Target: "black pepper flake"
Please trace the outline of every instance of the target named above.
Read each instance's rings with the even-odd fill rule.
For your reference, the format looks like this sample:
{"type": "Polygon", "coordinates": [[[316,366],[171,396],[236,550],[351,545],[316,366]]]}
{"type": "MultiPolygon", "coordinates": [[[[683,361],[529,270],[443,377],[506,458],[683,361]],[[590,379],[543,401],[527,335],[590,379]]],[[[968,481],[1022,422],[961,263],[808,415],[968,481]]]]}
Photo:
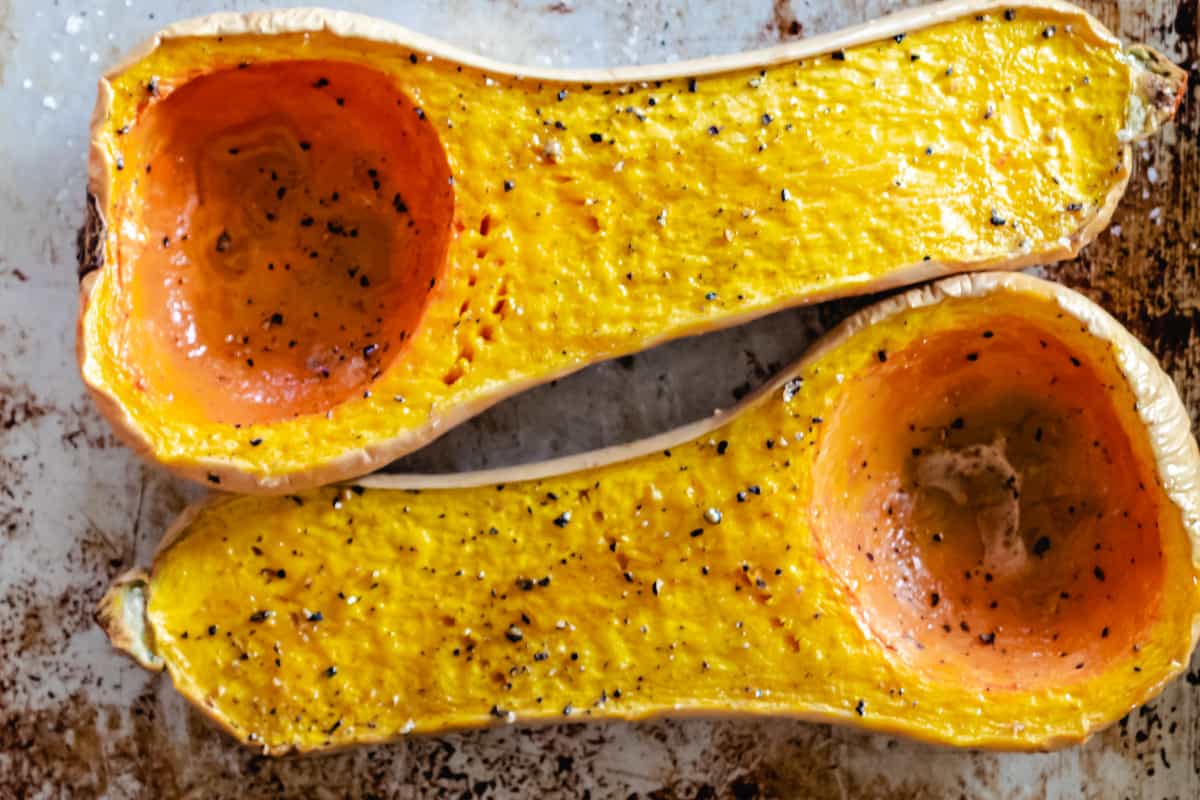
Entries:
{"type": "Polygon", "coordinates": [[[721,440],[716,447],[716,451],[718,455],[723,455],[726,453],[728,446],[728,440],[721,440]]]}
{"type": "Polygon", "coordinates": [[[882,363],[887,362],[887,355],[886,350],[882,349],[877,351],[877,360],[882,363]]]}
{"type": "Polygon", "coordinates": [[[708,134],[712,136],[716,136],[720,131],[720,127],[713,125],[708,127],[708,134]]]}
{"type": "Polygon", "coordinates": [[[417,118],[422,121],[426,119],[426,115],[422,108],[414,108],[417,118]]]}
{"type": "Polygon", "coordinates": [[[600,143],[603,139],[603,134],[596,132],[592,132],[589,136],[590,140],[595,143],[600,143]]]}
{"type": "Polygon", "coordinates": [[[210,625],[207,630],[209,635],[212,636],[216,635],[218,628],[216,625],[210,625]]]}
{"type": "Polygon", "coordinates": [[[719,297],[716,292],[711,291],[706,293],[705,298],[706,300],[711,301],[715,300],[719,297]]]}
{"type": "Polygon", "coordinates": [[[362,353],[364,358],[368,358],[375,353],[378,349],[378,345],[373,343],[367,345],[362,349],[362,353]]]}
{"type": "Polygon", "coordinates": [[[286,578],[287,571],[281,568],[277,569],[275,574],[278,579],[282,579],[286,578]]]}
{"type": "Polygon", "coordinates": [[[989,221],[994,226],[1001,226],[1005,225],[1007,221],[1005,217],[1002,216],[998,210],[992,208],[989,221]]]}
{"type": "Polygon", "coordinates": [[[961,417],[956,417],[950,424],[950,428],[958,430],[963,429],[965,425],[965,420],[961,417]]]}
{"type": "Polygon", "coordinates": [[[979,634],[978,638],[981,643],[985,645],[994,645],[995,639],[995,632],[988,632],[986,633],[979,634]]]}
{"type": "Polygon", "coordinates": [[[1034,544],[1033,551],[1036,556],[1043,557],[1051,548],[1051,542],[1050,538],[1046,536],[1041,536],[1034,544]]]}
{"type": "Polygon", "coordinates": [[[1042,37],[1047,39],[1051,38],[1055,35],[1056,31],[1056,26],[1051,25],[1042,30],[1042,37]]]}
{"type": "Polygon", "coordinates": [[[310,622],[318,622],[323,621],[324,618],[322,612],[316,611],[318,612],[313,612],[308,615],[307,620],[310,622]]]}
{"type": "Polygon", "coordinates": [[[1016,15],[1016,10],[1011,8],[1005,10],[1003,16],[1006,21],[1011,21],[1015,19],[1016,15]]]}
{"type": "Polygon", "coordinates": [[[206,477],[209,482],[215,484],[220,484],[220,477],[213,473],[208,473],[206,477]]]}
{"type": "Polygon", "coordinates": [[[859,699],[855,707],[855,711],[857,715],[861,717],[865,715],[865,700],[859,699]]]}
{"type": "Polygon", "coordinates": [[[973,352],[966,355],[966,360],[969,362],[973,362],[977,361],[979,357],[978,353],[973,352]]]}
{"type": "Polygon", "coordinates": [[[152,76],[147,84],[147,91],[151,97],[157,97],[159,93],[159,76],[152,76]]]}
{"type": "Polygon", "coordinates": [[[265,621],[273,616],[275,612],[268,610],[259,610],[250,615],[249,621],[256,623],[265,621]]]}
{"type": "Polygon", "coordinates": [[[787,188],[783,188],[780,193],[780,197],[783,202],[788,202],[791,198],[791,193],[787,188]]]}
{"type": "Polygon", "coordinates": [[[834,51],[831,54],[831,58],[836,61],[846,61],[846,55],[844,50],[839,49],[834,51]]]}
{"type": "Polygon", "coordinates": [[[254,447],[258,447],[263,443],[263,439],[260,437],[256,437],[249,440],[250,446],[254,447]]]}
{"type": "Polygon", "coordinates": [[[1066,205],[1065,210],[1069,212],[1080,212],[1083,208],[1083,204],[1078,202],[1073,202],[1066,205]]]}
{"type": "Polygon", "coordinates": [[[769,125],[773,120],[773,119],[769,113],[763,113],[760,119],[763,126],[769,125]]]}
{"type": "Polygon", "coordinates": [[[299,224],[303,227],[312,227],[315,221],[313,217],[306,215],[300,219],[299,224]]]}
{"type": "Polygon", "coordinates": [[[342,720],[338,719],[326,732],[328,734],[333,734],[336,730],[340,728],[342,724],[342,720]]]}
{"type": "Polygon", "coordinates": [[[298,143],[302,151],[307,151],[311,149],[311,142],[303,140],[298,143]]]}
{"type": "Polygon", "coordinates": [[[560,89],[556,96],[558,101],[560,102],[566,99],[568,93],[566,89],[560,89]]]}
{"type": "Polygon", "coordinates": [[[1101,633],[1101,638],[1106,638],[1109,636],[1110,630],[1108,626],[1103,626],[1101,633]]]}
{"type": "Polygon", "coordinates": [[[323,673],[326,678],[331,678],[337,674],[338,672],[336,665],[330,665],[323,673]]]}
{"type": "Polygon", "coordinates": [[[534,654],[534,660],[538,662],[544,661],[549,658],[549,653],[543,650],[538,652],[534,654]]]}
{"type": "Polygon", "coordinates": [[[573,713],[574,709],[571,704],[567,704],[562,710],[563,716],[569,716],[573,713]]]}
{"type": "Polygon", "coordinates": [[[571,511],[564,511],[552,521],[554,525],[560,528],[564,528],[569,524],[571,517],[571,511]]]}
{"type": "Polygon", "coordinates": [[[693,530],[689,534],[691,538],[696,538],[704,534],[704,528],[698,528],[693,530]]]}
{"type": "Polygon", "coordinates": [[[1099,581],[1104,582],[1106,578],[1105,573],[1100,566],[1095,566],[1093,572],[1095,578],[1099,581]]]}
{"type": "Polygon", "coordinates": [[[688,91],[691,93],[695,93],[697,90],[697,80],[694,78],[689,78],[687,83],[688,91]]]}
{"type": "Polygon", "coordinates": [[[520,642],[523,638],[523,632],[518,626],[512,625],[505,631],[505,636],[510,642],[515,643],[520,642]]]}
{"type": "Polygon", "coordinates": [[[232,241],[228,232],[223,230],[216,239],[215,248],[218,253],[224,253],[230,248],[232,241]]]}
{"type": "Polygon", "coordinates": [[[312,84],[314,88],[323,88],[329,85],[328,79],[324,77],[320,77],[312,84]]]}
{"type": "Polygon", "coordinates": [[[503,188],[504,192],[511,192],[515,187],[515,183],[511,180],[505,180],[503,183],[503,188]]]}

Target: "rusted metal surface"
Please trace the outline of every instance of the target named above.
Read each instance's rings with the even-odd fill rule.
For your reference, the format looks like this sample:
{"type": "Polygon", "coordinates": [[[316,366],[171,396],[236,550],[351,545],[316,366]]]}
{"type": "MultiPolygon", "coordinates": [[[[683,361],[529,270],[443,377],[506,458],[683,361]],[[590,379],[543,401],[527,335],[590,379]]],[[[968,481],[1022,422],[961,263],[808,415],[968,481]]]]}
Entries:
{"type": "MultiPolygon", "coordinates": [[[[939,750],[881,737],[785,721],[571,725],[448,736],[305,760],[270,762],[234,746],[187,708],[163,678],[150,678],[110,651],[89,615],[105,584],[120,571],[149,557],[160,530],[195,491],[138,462],[116,443],[84,395],[74,367],[75,241],[83,219],[85,131],[97,72],[118,53],[169,20],[219,8],[257,9],[269,2],[179,0],[0,0],[0,344],[0,797],[644,797],[1199,797],[1200,793],[1200,660],[1158,700],[1083,747],[1048,755],[1000,755],[939,750]]],[[[404,468],[450,470],[513,463],[634,439],[707,414],[765,378],[854,303],[792,312],[599,367],[505,403],[405,461],[404,468]]],[[[880,0],[691,0],[451,2],[362,0],[335,5],[387,17],[496,57],[534,64],[591,65],[660,61],[737,50],[841,27],[904,5],[880,0]]],[[[1177,123],[1138,152],[1138,171],[1111,228],[1077,260],[1048,272],[1100,300],[1160,356],[1200,420],[1200,210],[1200,97],[1194,80],[1177,123]]],[[[1197,1],[1084,3],[1124,38],[1152,43],[1198,76],[1197,1]]]]}

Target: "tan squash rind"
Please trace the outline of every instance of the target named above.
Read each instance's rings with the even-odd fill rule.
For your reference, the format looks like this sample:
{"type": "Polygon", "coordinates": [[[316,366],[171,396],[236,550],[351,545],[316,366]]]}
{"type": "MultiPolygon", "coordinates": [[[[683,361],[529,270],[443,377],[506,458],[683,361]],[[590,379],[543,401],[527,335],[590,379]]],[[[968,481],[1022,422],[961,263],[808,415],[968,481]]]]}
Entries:
{"type": "MultiPolygon", "coordinates": [[[[1074,6],[1054,0],[1026,0],[1022,2],[981,2],[977,0],[953,0],[899,12],[850,29],[757,51],[667,65],[591,70],[524,69],[472,54],[394,24],[346,12],[306,8],[244,14],[220,13],[171,25],[133,51],[101,79],[92,124],[86,224],[80,234],[80,331],[77,354],[84,382],[121,439],[140,454],[153,458],[153,447],[127,409],[105,384],[81,332],[96,276],[112,262],[103,210],[108,207],[114,165],[109,151],[100,145],[100,134],[114,100],[111,79],[170,40],[184,38],[327,31],[339,37],[404,46],[498,74],[551,79],[598,82],[647,81],[673,76],[703,75],[809,57],[919,29],[969,14],[1012,8],[1051,9],[1071,16],[1100,40],[1116,42],[1095,18],[1074,6]]],[[[501,400],[579,369],[578,363],[537,379],[510,381],[472,401],[433,411],[423,425],[289,474],[258,475],[233,458],[207,458],[163,464],[177,474],[203,484],[217,483],[225,490],[244,493],[283,493],[365,474],[419,448],[501,400]]],[[[924,261],[893,271],[883,278],[835,292],[724,316],[720,327],[730,327],[800,303],[817,302],[850,294],[880,291],[966,271],[997,269],[1014,270],[1073,257],[1106,227],[1127,182],[1123,179],[1082,219],[1078,228],[1050,251],[971,262],[924,261]]],[[[1138,45],[1125,49],[1138,71],[1131,97],[1127,143],[1147,136],[1171,116],[1185,89],[1186,73],[1149,48],[1138,45]]],[[[1126,142],[1120,157],[1127,175],[1132,162],[1130,147],[1126,142]]],[[[647,348],[676,337],[671,333],[646,342],[647,348]]],[[[599,352],[592,361],[623,355],[599,352]]]]}
{"type": "MultiPolygon", "coordinates": [[[[906,311],[934,305],[951,298],[982,298],[998,292],[1024,294],[1056,304],[1067,316],[1080,322],[1092,336],[1108,345],[1136,401],[1137,413],[1147,433],[1156,472],[1189,537],[1192,562],[1200,572],[1200,451],[1191,433],[1190,420],[1172,381],[1149,352],[1120,323],[1088,299],[1065,287],[1019,273],[981,273],[956,276],[890,297],[847,318],[799,360],[730,410],[642,441],[535,464],[454,475],[378,475],[357,482],[368,489],[399,490],[453,488],[517,482],[560,476],[586,469],[634,459],[701,438],[768,396],[784,392],[788,381],[826,353],[831,352],[859,332],[906,311]]],[[[163,662],[146,643],[147,622],[131,620],[123,608],[114,613],[111,598],[146,580],[144,571],[120,578],[106,597],[98,616],[115,645],[151,670],[162,670],[163,662]]],[[[884,720],[859,717],[837,709],[813,709],[786,715],[791,718],[820,722],[834,722],[935,742],[946,741],[933,733],[898,728],[884,720]]],[[[1170,662],[1162,680],[1129,701],[1127,711],[1150,700],[1185,669],[1200,632],[1200,607],[1191,607],[1191,637],[1179,640],[1167,654],[1170,662]]],[[[1078,731],[1024,745],[987,740],[974,746],[1008,749],[1050,750],[1081,743],[1104,726],[1083,720],[1078,731]]],[[[164,536],[157,553],[163,553],[185,535],[189,525],[208,504],[203,503],[188,508],[164,536]]],[[[221,727],[244,742],[244,731],[235,731],[223,717],[189,691],[189,681],[176,680],[176,687],[221,727]]],[[[671,716],[718,718],[746,716],[745,712],[724,714],[711,711],[678,709],[671,716]]],[[[306,752],[306,748],[264,748],[269,755],[306,752]]],[[[657,715],[637,715],[633,720],[657,715]]]]}

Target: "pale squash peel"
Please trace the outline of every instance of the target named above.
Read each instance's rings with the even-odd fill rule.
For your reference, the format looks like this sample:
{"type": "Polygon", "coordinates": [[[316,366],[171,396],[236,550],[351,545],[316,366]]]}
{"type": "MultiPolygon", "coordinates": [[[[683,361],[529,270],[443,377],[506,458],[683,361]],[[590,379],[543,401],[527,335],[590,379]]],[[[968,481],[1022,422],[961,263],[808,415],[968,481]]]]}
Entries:
{"type": "Polygon", "coordinates": [[[420,446],[506,396],[596,362],[803,303],[902,285],[957,271],[1022,267],[1071,257],[1106,225],[1130,175],[1130,141],[1150,134],[1175,111],[1185,74],[1143,46],[1125,48],[1083,10],[1058,2],[950,2],[900,13],[862,27],[758,52],[672,65],[601,71],[522,70],[467,54],[385,22],[338,12],[301,10],[209,17],[169,27],[103,79],[91,139],[89,222],[82,238],[79,357],[84,380],[121,436],[139,451],[185,476],[233,491],[276,494],[365,473],[420,446]]]}
{"type": "Polygon", "coordinates": [[[1064,287],[1016,273],[957,276],[890,298],[851,317],[770,385],[733,411],[638,444],[528,467],[456,476],[385,476],[283,497],[222,497],[189,509],[168,533],[149,571],[132,573],[112,587],[97,615],[114,643],[150,669],[167,669],[179,691],[238,739],[273,755],[384,741],[403,735],[517,722],[756,714],[835,722],[952,745],[1041,750],[1081,741],[1152,697],[1186,666],[1200,628],[1200,458],[1185,410],[1170,380],[1141,345],[1098,306],[1064,287]]]}

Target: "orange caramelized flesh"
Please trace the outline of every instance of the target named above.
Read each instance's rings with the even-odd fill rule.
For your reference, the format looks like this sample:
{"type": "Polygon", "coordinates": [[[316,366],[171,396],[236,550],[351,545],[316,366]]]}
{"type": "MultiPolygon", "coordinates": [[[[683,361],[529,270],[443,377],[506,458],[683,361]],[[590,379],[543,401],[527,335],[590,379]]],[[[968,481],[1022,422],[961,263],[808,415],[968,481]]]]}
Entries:
{"type": "Polygon", "coordinates": [[[1138,458],[1112,398],[1131,396],[1044,326],[1016,317],[996,317],[981,325],[931,334],[894,353],[879,352],[879,361],[848,384],[831,418],[825,446],[815,462],[813,523],[823,558],[855,596],[864,625],[914,666],[974,685],[1048,687],[1102,671],[1140,642],[1159,611],[1164,571],[1152,463],[1138,458]]]}
{"type": "Polygon", "coordinates": [[[364,473],[416,448],[498,400],[597,361],[808,302],[900,285],[955,271],[1016,267],[1070,257],[1104,227],[1129,177],[1129,140],[1150,134],[1173,111],[1183,74],[1142,48],[1124,48],[1092,19],[1069,7],[1025,2],[1002,11],[897,14],[871,30],[720,61],[612,72],[517,75],[382,23],[330,12],[295,11],[185,23],[105,79],[92,144],[99,268],[84,279],[79,344],[83,377],[120,433],[142,451],[189,477],[238,491],[276,494],[364,473]]]}
{"type": "Polygon", "coordinates": [[[1033,749],[1078,742],[1152,696],[1187,664],[1200,607],[1195,550],[1200,469],[1187,415],[1166,376],[1120,326],[1081,296],[1021,274],[952,279],[887,301],[857,316],[735,414],[606,455],[478,476],[384,477],[282,497],[228,497],[191,509],[168,536],[150,572],[128,576],[111,589],[100,615],[114,643],[151,668],[167,668],[177,688],[240,739],[272,753],[325,748],[516,721],[749,713],[841,722],[957,745],[1033,749]]]}
{"type": "Polygon", "coordinates": [[[449,168],[435,133],[418,119],[410,102],[379,71],[344,63],[278,62],[219,71],[194,79],[148,109],[125,137],[126,148],[139,152],[140,192],[129,196],[122,215],[143,234],[119,239],[121,273],[133,298],[127,338],[145,377],[144,389],[184,422],[268,423],[304,414],[322,413],[368,387],[402,351],[441,272],[449,238],[454,203],[449,168]],[[337,85],[337,93],[318,90],[324,85],[337,85]]]}

